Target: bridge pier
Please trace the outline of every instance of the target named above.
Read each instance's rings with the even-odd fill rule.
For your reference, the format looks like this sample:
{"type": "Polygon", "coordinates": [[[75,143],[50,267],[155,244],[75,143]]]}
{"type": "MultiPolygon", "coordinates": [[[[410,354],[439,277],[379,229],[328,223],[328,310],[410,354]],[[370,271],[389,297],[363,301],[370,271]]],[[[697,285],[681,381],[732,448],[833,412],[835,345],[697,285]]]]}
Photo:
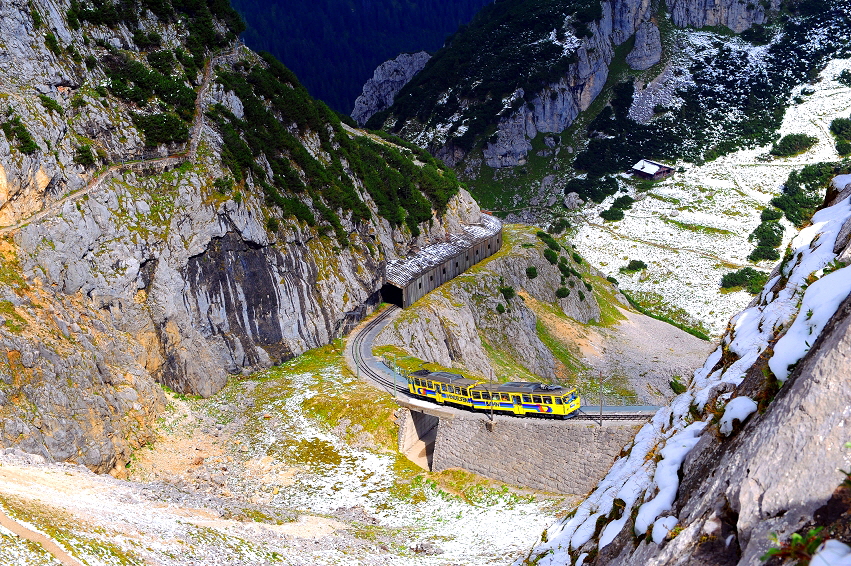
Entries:
{"type": "Polygon", "coordinates": [[[598,423],[584,420],[563,421],[535,418],[519,418],[498,414],[492,423],[488,414],[452,412],[437,406],[433,409],[405,403],[397,412],[399,451],[425,469],[437,472],[454,468],[461,468],[506,483],[551,492],[567,494],[586,494],[603,478],[624,447],[629,444],[646,420],[605,422],[602,428],[598,423]]]}

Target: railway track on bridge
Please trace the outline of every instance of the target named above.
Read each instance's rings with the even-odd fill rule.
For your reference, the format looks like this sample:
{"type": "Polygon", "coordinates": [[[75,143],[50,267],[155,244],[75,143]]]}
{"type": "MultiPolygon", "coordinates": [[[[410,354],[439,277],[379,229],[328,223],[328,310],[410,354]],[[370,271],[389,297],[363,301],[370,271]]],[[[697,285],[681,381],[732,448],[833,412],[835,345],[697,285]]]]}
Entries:
{"type": "MultiPolygon", "coordinates": [[[[395,306],[391,306],[371,320],[356,334],[352,342],[352,357],[359,373],[378,385],[389,393],[396,395],[400,393],[409,398],[408,389],[404,378],[400,375],[395,381],[392,375],[393,370],[372,355],[372,344],[375,337],[380,330],[399,309],[395,306]]],[[[646,420],[651,418],[655,412],[655,407],[642,407],[643,411],[639,412],[629,406],[618,407],[619,412],[613,412],[611,406],[605,409],[602,415],[594,412],[588,406],[589,412],[580,409],[570,420],[607,421],[627,421],[646,420]]]]}

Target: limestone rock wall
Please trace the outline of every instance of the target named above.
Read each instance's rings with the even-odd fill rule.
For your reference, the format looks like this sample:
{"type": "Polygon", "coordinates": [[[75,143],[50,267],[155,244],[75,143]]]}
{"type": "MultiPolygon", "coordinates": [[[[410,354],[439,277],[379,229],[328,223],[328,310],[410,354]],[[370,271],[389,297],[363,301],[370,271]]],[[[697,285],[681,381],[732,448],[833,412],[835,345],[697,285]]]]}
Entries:
{"type": "Polygon", "coordinates": [[[564,494],[583,494],[590,490],[605,474],[621,451],[631,442],[639,426],[635,424],[601,426],[589,421],[562,422],[539,419],[502,417],[489,427],[487,415],[474,415],[441,420],[438,426],[433,455],[433,471],[461,468],[511,484],[564,494]]]}
{"type": "Polygon", "coordinates": [[[675,24],[679,27],[691,27],[700,28],[710,26],[724,26],[739,34],[755,24],[762,24],[766,22],[770,12],[780,10],[780,0],[771,0],[764,2],[753,0],[667,0],[667,5],[675,24]]]}
{"type": "Polygon", "coordinates": [[[362,94],[355,101],[354,108],[351,115],[359,124],[363,125],[375,114],[391,106],[397,94],[412,77],[422,69],[431,57],[427,52],[421,51],[416,53],[404,53],[379,65],[376,69],[373,76],[364,85],[362,94]]]}

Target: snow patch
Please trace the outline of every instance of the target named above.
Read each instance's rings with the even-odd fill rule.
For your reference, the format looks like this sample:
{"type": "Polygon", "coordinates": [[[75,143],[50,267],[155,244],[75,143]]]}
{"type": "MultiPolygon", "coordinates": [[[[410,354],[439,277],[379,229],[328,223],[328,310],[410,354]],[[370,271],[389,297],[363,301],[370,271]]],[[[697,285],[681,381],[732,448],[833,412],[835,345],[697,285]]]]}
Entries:
{"type": "Polygon", "coordinates": [[[678,519],[673,516],[667,516],[658,519],[654,522],[652,532],[652,538],[655,543],[661,544],[670,531],[674,529],[678,523],[678,519]]]}
{"type": "Polygon", "coordinates": [[[742,423],[754,412],[756,411],[758,407],[756,402],[746,396],[740,396],[729,402],[726,406],[724,415],[720,420],[720,432],[726,436],[731,435],[733,428],[733,421],[737,420],[742,423]]]}

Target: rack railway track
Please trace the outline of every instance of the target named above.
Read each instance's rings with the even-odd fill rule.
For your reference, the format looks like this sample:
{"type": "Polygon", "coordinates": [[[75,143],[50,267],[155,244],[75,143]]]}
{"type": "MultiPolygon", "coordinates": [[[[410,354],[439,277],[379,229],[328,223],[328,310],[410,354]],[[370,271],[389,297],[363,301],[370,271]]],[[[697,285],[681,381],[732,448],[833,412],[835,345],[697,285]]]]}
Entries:
{"type": "MultiPolygon", "coordinates": [[[[400,393],[406,397],[410,397],[405,379],[401,376],[394,382],[392,375],[393,370],[374,357],[372,353],[372,344],[375,337],[390,317],[400,309],[395,306],[391,306],[371,320],[355,335],[352,344],[352,357],[359,373],[373,382],[389,393],[394,394],[400,393]]],[[[643,412],[637,412],[628,406],[619,407],[624,412],[612,412],[611,407],[601,415],[592,411],[593,406],[589,406],[587,412],[580,409],[570,420],[611,421],[627,421],[646,420],[652,418],[654,412],[649,406],[643,412]]]]}

